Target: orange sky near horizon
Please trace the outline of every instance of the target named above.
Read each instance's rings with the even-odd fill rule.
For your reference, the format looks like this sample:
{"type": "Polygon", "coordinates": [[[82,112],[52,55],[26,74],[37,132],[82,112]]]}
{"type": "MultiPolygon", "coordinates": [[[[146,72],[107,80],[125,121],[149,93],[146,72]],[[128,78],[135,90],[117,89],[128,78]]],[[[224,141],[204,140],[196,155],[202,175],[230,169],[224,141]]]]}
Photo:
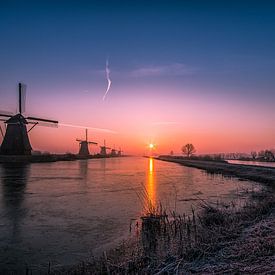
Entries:
{"type": "MultiPolygon", "coordinates": [[[[246,100],[236,102],[234,97],[225,97],[198,95],[191,91],[179,91],[177,97],[171,97],[164,88],[158,87],[159,96],[153,97],[151,88],[144,88],[141,96],[139,91],[134,88],[129,89],[130,92],[123,91],[123,98],[116,89],[111,90],[106,100],[103,102],[101,97],[93,93],[71,93],[66,97],[65,90],[60,90],[57,96],[53,96],[46,91],[36,95],[30,85],[27,95],[27,114],[47,118],[57,119],[61,124],[58,128],[36,126],[29,134],[33,150],[47,151],[55,153],[78,153],[78,144],[75,139],[85,137],[85,129],[65,127],[61,123],[108,129],[116,133],[108,133],[89,129],[89,139],[102,145],[105,138],[108,146],[122,149],[127,154],[142,155],[147,153],[149,143],[153,142],[156,146],[155,153],[160,154],[169,154],[172,149],[175,154],[181,154],[181,147],[187,143],[193,143],[196,148],[198,154],[238,152],[247,152],[275,147],[275,129],[274,122],[275,116],[271,107],[260,102],[247,104],[246,100]],[[62,102],[63,97],[67,100],[62,102]]],[[[6,101],[11,105],[7,109],[16,110],[16,92],[14,97],[6,101]]],[[[99,146],[90,146],[91,152],[95,153],[99,152],[99,146]]]]}
{"type": "MultiPolygon", "coordinates": [[[[90,110],[89,101],[82,100],[76,109],[73,101],[66,103],[67,107],[63,109],[57,108],[53,103],[50,110],[46,108],[46,103],[42,105],[30,104],[30,112],[39,116],[55,118],[63,123],[110,129],[116,133],[107,133],[89,129],[89,139],[102,145],[105,138],[108,146],[117,148],[121,147],[126,154],[142,155],[147,153],[149,143],[153,142],[156,146],[155,153],[160,154],[168,154],[172,149],[176,155],[181,153],[181,147],[187,143],[193,143],[196,148],[198,154],[230,152],[249,152],[253,149],[257,151],[269,148],[274,148],[275,134],[272,118],[268,109],[255,112],[250,112],[251,107],[243,105],[228,108],[230,102],[217,105],[195,100],[189,100],[187,105],[180,100],[164,97],[145,102],[141,99],[128,97],[118,104],[115,99],[111,99],[107,102],[101,102],[90,110]],[[73,114],[68,111],[75,109],[73,114]]],[[[85,129],[60,126],[56,128],[36,126],[30,133],[30,139],[34,150],[47,151],[57,153],[73,152],[78,153],[78,145],[76,138],[85,138],[85,129]]],[[[91,152],[95,153],[99,152],[99,146],[90,146],[91,152]]]]}

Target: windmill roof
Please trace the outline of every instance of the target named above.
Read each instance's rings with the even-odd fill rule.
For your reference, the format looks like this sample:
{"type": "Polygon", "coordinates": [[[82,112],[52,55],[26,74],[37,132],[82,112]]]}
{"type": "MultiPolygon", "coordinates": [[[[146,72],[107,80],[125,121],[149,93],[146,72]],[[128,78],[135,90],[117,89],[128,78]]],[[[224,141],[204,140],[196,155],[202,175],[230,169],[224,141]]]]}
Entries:
{"type": "Polygon", "coordinates": [[[23,117],[24,116],[20,114],[16,114],[6,121],[7,124],[13,124],[17,123],[24,124],[28,124],[27,120],[23,117]]]}

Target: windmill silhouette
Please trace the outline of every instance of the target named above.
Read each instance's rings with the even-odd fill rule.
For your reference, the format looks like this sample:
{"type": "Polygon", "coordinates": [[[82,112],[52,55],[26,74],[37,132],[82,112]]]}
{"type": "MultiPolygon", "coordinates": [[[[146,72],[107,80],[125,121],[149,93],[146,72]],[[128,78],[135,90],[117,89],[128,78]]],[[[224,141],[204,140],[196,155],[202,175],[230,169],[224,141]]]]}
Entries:
{"type": "Polygon", "coordinates": [[[5,155],[31,155],[32,148],[29,139],[28,134],[34,127],[38,125],[47,126],[57,126],[59,122],[55,120],[51,120],[35,117],[24,117],[23,114],[25,110],[25,105],[26,85],[19,82],[19,113],[13,115],[6,112],[0,112],[0,121],[4,121],[6,125],[6,130],[5,135],[1,128],[1,132],[3,136],[3,141],[0,148],[0,154],[5,155]],[[33,126],[27,129],[27,124],[31,124],[33,126]]]}
{"type": "Polygon", "coordinates": [[[88,148],[90,144],[92,144],[97,145],[98,143],[90,141],[88,141],[88,129],[85,130],[86,138],[85,140],[77,139],[75,140],[78,142],[79,142],[80,149],[79,150],[79,155],[82,156],[88,156],[90,155],[89,148],[88,148]]]}
{"type": "Polygon", "coordinates": [[[107,155],[107,149],[112,149],[110,147],[106,147],[106,144],[104,139],[104,145],[99,147],[101,148],[100,152],[100,155],[105,156],[107,155]]]}
{"type": "Polygon", "coordinates": [[[122,151],[120,147],[117,153],[117,156],[122,156],[123,151],[122,151]]]}
{"type": "Polygon", "coordinates": [[[111,148],[111,156],[117,156],[117,150],[115,148],[115,144],[112,150],[111,148]]]}

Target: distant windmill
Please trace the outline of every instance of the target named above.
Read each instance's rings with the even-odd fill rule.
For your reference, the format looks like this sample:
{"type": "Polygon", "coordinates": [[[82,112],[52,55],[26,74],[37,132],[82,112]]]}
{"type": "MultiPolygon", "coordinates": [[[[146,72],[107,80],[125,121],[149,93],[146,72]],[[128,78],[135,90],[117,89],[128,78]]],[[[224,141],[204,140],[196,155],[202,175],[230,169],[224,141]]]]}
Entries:
{"type": "Polygon", "coordinates": [[[13,115],[6,112],[0,112],[0,121],[4,121],[6,125],[6,129],[5,136],[1,128],[1,132],[3,136],[3,140],[2,144],[0,148],[0,154],[5,155],[31,155],[32,148],[29,139],[28,134],[34,127],[38,125],[49,126],[57,126],[59,121],[33,117],[25,117],[21,114],[25,112],[25,101],[26,85],[19,83],[19,113],[13,115]],[[26,124],[32,124],[32,126],[28,131],[26,124]]]}
{"type": "Polygon", "coordinates": [[[117,156],[117,152],[116,154],[117,150],[115,148],[115,144],[113,149],[111,149],[111,156],[117,156]]]}
{"type": "Polygon", "coordinates": [[[107,155],[107,149],[112,149],[110,147],[106,147],[105,140],[104,141],[104,145],[99,147],[101,148],[100,155],[105,156],[107,155]]]}
{"type": "Polygon", "coordinates": [[[122,156],[123,151],[122,151],[120,147],[117,153],[118,156],[122,156]]]}
{"type": "Polygon", "coordinates": [[[84,140],[76,139],[77,143],[78,141],[80,146],[79,153],[79,155],[82,156],[89,156],[90,154],[88,146],[90,144],[98,145],[97,144],[96,142],[88,141],[88,130],[87,128],[85,132],[86,134],[86,139],[84,140]]]}

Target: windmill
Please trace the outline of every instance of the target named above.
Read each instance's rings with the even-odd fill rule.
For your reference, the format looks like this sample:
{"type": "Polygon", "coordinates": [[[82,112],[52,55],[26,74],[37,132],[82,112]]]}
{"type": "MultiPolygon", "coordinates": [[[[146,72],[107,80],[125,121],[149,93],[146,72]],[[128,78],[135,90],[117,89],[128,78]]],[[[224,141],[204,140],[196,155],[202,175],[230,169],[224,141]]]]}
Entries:
{"type": "Polygon", "coordinates": [[[100,152],[100,155],[105,156],[107,155],[107,149],[112,149],[110,147],[106,147],[105,140],[104,141],[104,145],[99,147],[101,148],[100,152]]]}
{"type": "Polygon", "coordinates": [[[116,154],[117,150],[115,148],[115,144],[113,149],[111,149],[111,156],[117,156],[117,152],[116,154]]]}
{"type": "Polygon", "coordinates": [[[120,147],[117,153],[117,156],[122,156],[123,151],[122,151],[120,147]]]}
{"type": "Polygon", "coordinates": [[[26,85],[19,83],[19,113],[13,115],[6,112],[0,112],[0,121],[4,121],[6,125],[6,129],[5,136],[1,127],[1,132],[3,137],[3,141],[0,150],[0,154],[5,155],[31,155],[32,148],[29,139],[28,134],[34,127],[38,125],[49,126],[57,126],[59,121],[33,117],[24,117],[23,114],[25,110],[25,103],[26,85]],[[27,130],[27,124],[33,125],[27,130]]]}
{"type": "Polygon", "coordinates": [[[84,140],[76,139],[77,142],[79,142],[80,149],[79,150],[79,155],[82,156],[88,156],[90,155],[88,145],[91,144],[97,145],[97,143],[96,142],[88,141],[88,129],[85,130],[86,135],[86,139],[84,140]]]}

